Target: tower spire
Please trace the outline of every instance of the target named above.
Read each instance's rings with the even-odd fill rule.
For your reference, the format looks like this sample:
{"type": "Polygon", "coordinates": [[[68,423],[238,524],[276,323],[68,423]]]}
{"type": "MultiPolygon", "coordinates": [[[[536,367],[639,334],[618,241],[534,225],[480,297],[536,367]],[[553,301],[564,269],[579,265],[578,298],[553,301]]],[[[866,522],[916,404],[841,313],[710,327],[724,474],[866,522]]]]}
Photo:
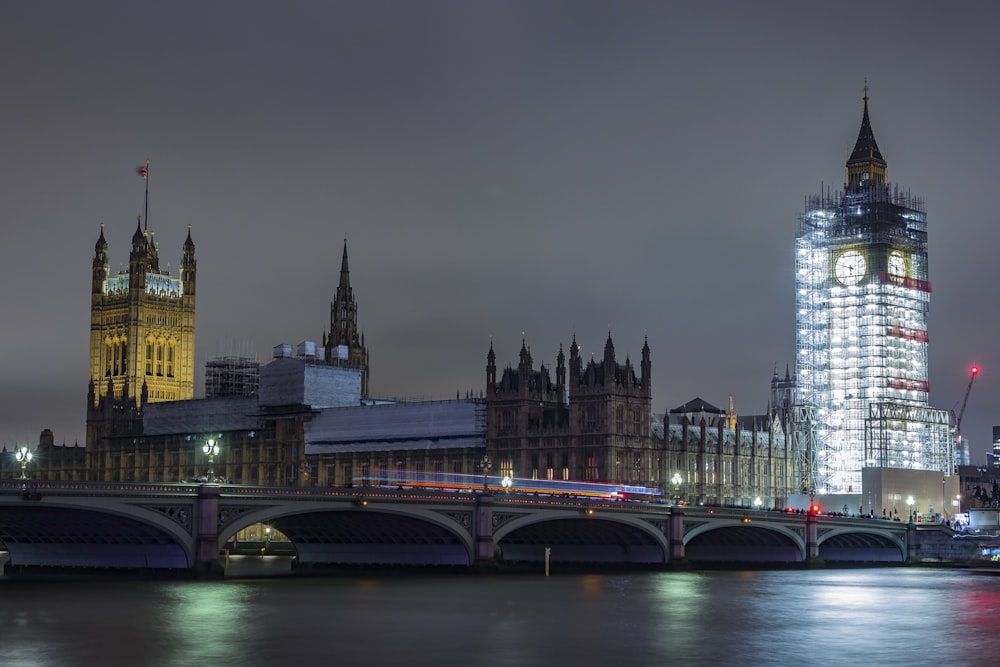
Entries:
{"type": "Polygon", "coordinates": [[[847,181],[846,188],[849,192],[873,186],[885,186],[887,165],[879,149],[870,123],[868,105],[868,85],[865,79],[863,102],[863,117],[857,140],[851,155],[846,164],[847,170],[847,181]]]}
{"type": "Polygon", "coordinates": [[[342,288],[350,289],[349,268],[348,262],[347,241],[346,236],[344,240],[342,259],[342,264],[340,272],[340,280],[339,287],[342,288]]]}

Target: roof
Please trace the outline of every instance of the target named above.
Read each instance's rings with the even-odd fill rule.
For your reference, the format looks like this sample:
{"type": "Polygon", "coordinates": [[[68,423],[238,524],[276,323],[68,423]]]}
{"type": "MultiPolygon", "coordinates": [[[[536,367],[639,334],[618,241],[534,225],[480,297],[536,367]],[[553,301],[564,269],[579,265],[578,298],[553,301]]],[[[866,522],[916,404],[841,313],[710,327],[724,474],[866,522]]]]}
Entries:
{"type": "Polygon", "coordinates": [[[259,429],[257,397],[232,398],[197,399],[149,403],[143,406],[143,434],[148,436],[174,434],[184,434],[254,430],[259,429]]]}
{"type": "Polygon", "coordinates": [[[874,137],[873,131],[870,123],[868,111],[868,98],[866,93],[864,100],[864,109],[862,123],[855,146],[847,164],[873,161],[885,165],[885,160],[881,154],[874,137]]]}
{"type": "Polygon", "coordinates": [[[677,408],[670,410],[670,414],[696,413],[701,412],[716,414],[725,414],[725,411],[718,408],[701,399],[697,397],[677,408]]]}
{"type": "Polygon", "coordinates": [[[453,400],[356,406],[321,410],[305,426],[306,454],[317,454],[348,451],[409,450],[483,447],[485,440],[485,405],[471,400],[453,400]]]}

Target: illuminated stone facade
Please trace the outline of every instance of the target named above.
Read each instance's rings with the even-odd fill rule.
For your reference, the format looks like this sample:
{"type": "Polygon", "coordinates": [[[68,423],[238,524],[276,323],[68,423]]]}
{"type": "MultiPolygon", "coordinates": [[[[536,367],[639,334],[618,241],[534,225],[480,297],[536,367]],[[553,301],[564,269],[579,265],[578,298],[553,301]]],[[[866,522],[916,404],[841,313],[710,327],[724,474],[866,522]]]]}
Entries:
{"type": "Polygon", "coordinates": [[[189,230],[182,248],[178,278],[160,269],[158,251],[152,234],[138,225],[132,239],[128,269],[111,276],[107,242],[102,229],[95,247],[92,280],[87,438],[88,452],[96,455],[104,445],[106,436],[128,423],[143,404],[191,399],[194,389],[195,297],[196,275],[195,247],[189,230]]]}

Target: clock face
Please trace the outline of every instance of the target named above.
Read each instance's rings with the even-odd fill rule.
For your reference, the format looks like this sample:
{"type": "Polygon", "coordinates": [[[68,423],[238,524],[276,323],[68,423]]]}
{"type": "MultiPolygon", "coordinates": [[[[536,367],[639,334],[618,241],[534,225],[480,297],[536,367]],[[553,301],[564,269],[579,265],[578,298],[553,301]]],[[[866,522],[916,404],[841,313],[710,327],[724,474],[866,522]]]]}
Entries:
{"type": "Polygon", "coordinates": [[[906,276],[907,270],[906,260],[902,252],[898,251],[892,251],[889,255],[887,264],[887,268],[889,275],[895,278],[902,278],[906,276]]]}
{"type": "Polygon", "coordinates": [[[836,279],[841,283],[845,285],[854,285],[860,282],[864,277],[866,270],[866,261],[864,255],[858,251],[854,250],[850,250],[843,253],[836,259],[834,269],[836,279]]]}

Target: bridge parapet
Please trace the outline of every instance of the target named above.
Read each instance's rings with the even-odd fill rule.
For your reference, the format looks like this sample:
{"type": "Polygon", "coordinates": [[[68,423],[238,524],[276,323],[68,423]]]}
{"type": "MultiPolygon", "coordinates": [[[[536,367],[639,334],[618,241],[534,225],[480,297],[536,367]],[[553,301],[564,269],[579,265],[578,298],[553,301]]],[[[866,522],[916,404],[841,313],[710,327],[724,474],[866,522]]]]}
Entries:
{"type": "MultiPolygon", "coordinates": [[[[676,566],[694,557],[696,546],[702,553],[744,547],[778,548],[784,553],[797,550],[802,561],[824,554],[869,551],[919,556],[912,562],[926,562],[940,554],[968,552],[946,546],[943,537],[929,537],[944,530],[941,526],[919,527],[885,520],[744,509],[518,495],[441,492],[368,487],[350,488],[256,487],[208,484],[158,484],[17,480],[0,480],[0,544],[8,537],[24,546],[11,549],[11,560],[22,563],[48,549],[46,531],[54,526],[69,536],[59,548],[61,563],[70,564],[79,543],[99,544],[105,527],[122,521],[121,548],[144,530],[161,549],[168,537],[175,552],[182,552],[181,566],[199,572],[218,572],[216,561],[226,541],[248,524],[272,522],[277,531],[285,521],[308,539],[296,543],[301,561],[347,555],[352,563],[388,561],[358,559],[393,557],[388,550],[397,547],[428,559],[448,557],[447,564],[489,564],[497,555],[520,554],[562,539],[554,553],[601,557],[614,551],[652,563],[659,553],[663,565],[676,566]],[[383,534],[389,537],[376,548],[364,546],[383,534]]],[[[113,545],[93,549],[107,555],[113,545]]]]}

